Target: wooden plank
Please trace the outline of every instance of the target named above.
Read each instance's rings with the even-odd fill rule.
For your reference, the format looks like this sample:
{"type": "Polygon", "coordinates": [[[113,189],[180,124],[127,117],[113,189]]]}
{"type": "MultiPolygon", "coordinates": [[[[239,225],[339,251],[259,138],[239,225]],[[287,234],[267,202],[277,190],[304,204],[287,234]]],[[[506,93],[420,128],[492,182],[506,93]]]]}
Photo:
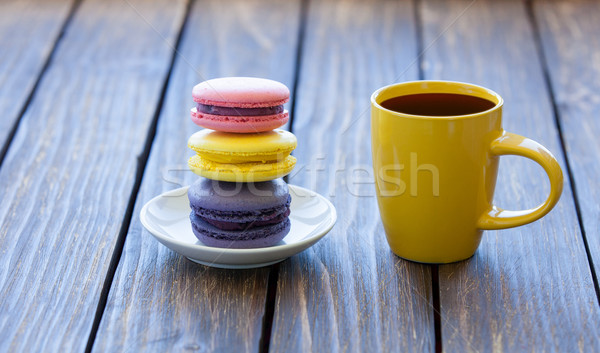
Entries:
{"type": "Polygon", "coordinates": [[[594,1],[556,2],[544,2],[534,2],[536,17],[539,22],[542,42],[561,123],[567,154],[572,171],[585,233],[596,275],[600,275],[600,192],[598,185],[600,170],[600,122],[598,118],[600,107],[600,42],[598,35],[600,31],[600,4],[594,1]]]}
{"type": "Polygon", "coordinates": [[[270,268],[251,270],[221,270],[195,264],[158,243],[142,226],[139,220],[139,211],[145,202],[162,192],[193,183],[197,178],[187,167],[187,160],[193,153],[187,146],[187,138],[200,129],[190,121],[189,110],[193,105],[191,90],[198,82],[215,77],[240,75],[272,78],[292,87],[295,67],[296,46],[299,23],[299,2],[239,1],[200,1],[194,4],[183,37],[159,122],[157,133],[146,169],[121,259],[110,293],[107,306],[95,342],[94,351],[149,351],[164,352],[190,350],[207,351],[258,352],[270,268]]]}
{"type": "Polygon", "coordinates": [[[41,0],[28,0],[26,1],[6,1],[0,2],[0,62],[0,110],[2,114],[0,121],[0,152],[4,145],[30,94],[54,46],[61,29],[67,18],[73,1],[50,2],[41,0]]]}
{"type": "Polygon", "coordinates": [[[114,246],[135,180],[136,168],[136,155],[142,151],[170,63],[172,49],[165,41],[173,42],[180,29],[185,9],[183,1],[92,1],[81,4],[53,58],[52,63],[40,83],[38,91],[20,124],[0,171],[0,283],[0,351],[42,351],[46,352],[83,351],[86,346],[114,246]]]}
{"type": "MultiPolygon", "coordinates": [[[[484,351],[600,351],[599,330],[600,314],[575,210],[571,188],[567,180],[561,201],[551,213],[540,221],[520,228],[485,233],[480,248],[473,258],[467,261],[440,267],[440,293],[443,348],[447,352],[484,351]]],[[[426,47],[441,34],[425,55],[425,78],[448,79],[478,83],[499,92],[505,99],[504,126],[507,130],[535,139],[550,149],[564,167],[564,160],[553,118],[553,112],[525,6],[522,2],[468,1],[432,1],[423,2],[424,43],[426,47]]],[[[532,162],[518,157],[502,157],[495,202],[509,209],[528,209],[542,201],[550,190],[544,172],[532,162]]]]}
{"type": "Polygon", "coordinates": [[[316,1],[310,3],[301,67],[295,114],[292,130],[298,137],[298,147],[295,154],[299,162],[288,182],[315,190],[332,200],[338,211],[338,222],[330,234],[310,249],[281,264],[278,283],[270,348],[271,352],[321,352],[432,351],[434,346],[434,329],[431,290],[431,274],[428,266],[407,262],[393,255],[387,246],[374,195],[370,150],[370,93],[384,85],[418,77],[415,26],[411,2],[380,2],[376,3],[316,1]]]}

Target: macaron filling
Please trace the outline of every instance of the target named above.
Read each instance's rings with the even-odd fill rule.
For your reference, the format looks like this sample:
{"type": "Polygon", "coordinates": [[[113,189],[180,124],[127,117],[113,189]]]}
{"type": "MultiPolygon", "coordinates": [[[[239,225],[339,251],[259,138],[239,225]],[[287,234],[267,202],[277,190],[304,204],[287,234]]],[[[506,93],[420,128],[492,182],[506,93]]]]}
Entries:
{"type": "Polygon", "coordinates": [[[198,216],[203,219],[203,220],[219,229],[224,230],[236,230],[243,231],[267,225],[270,225],[280,223],[286,220],[290,213],[289,206],[284,212],[277,215],[273,218],[264,220],[260,220],[248,222],[242,222],[242,223],[217,220],[206,217],[198,216]]]}
{"type": "Polygon", "coordinates": [[[200,113],[222,116],[255,116],[274,115],[279,114],[284,112],[284,108],[283,105],[279,105],[267,107],[245,108],[232,107],[228,107],[213,105],[209,105],[197,103],[197,111],[200,113]]]}
{"type": "Polygon", "coordinates": [[[224,211],[204,208],[191,204],[193,212],[200,218],[219,229],[224,230],[247,230],[258,227],[282,222],[289,216],[290,212],[291,196],[288,195],[287,201],[282,205],[269,208],[247,211],[224,211]]]}
{"type": "Polygon", "coordinates": [[[206,222],[193,213],[191,213],[190,218],[193,232],[200,241],[209,246],[232,248],[254,248],[259,247],[272,246],[283,238],[289,233],[291,226],[290,218],[286,218],[283,222],[254,228],[246,231],[235,231],[221,230],[206,222]]]}
{"type": "Polygon", "coordinates": [[[190,204],[193,211],[199,216],[203,218],[207,218],[220,221],[243,223],[257,220],[270,220],[275,218],[281,214],[283,214],[288,210],[291,203],[291,197],[289,194],[286,201],[280,205],[268,208],[244,211],[227,211],[205,208],[194,204],[190,204]]]}

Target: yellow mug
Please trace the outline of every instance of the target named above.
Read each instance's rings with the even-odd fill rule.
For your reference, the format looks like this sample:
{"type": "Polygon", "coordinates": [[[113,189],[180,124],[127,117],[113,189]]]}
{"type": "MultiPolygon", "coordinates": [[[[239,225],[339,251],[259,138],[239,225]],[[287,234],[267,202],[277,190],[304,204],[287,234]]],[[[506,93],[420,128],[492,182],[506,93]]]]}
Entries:
{"type": "Polygon", "coordinates": [[[503,100],[497,93],[482,87],[466,83],[442,81],[416,81],[390,85],[375,91],[371,97],[371,119],[372,155],[378,203],[388,243],[395,254],[409,260],[426,263],[447,263],[467,259],[474,254],[480,242],[483,230],[510,228],[530,223],[546,215],[559,200],[563,186],[562,171],[554,156],[544,147],[535,141],[503,130],[502,125],[503,100]],[[541,165],[549,176],[551,188],[550,194],[544,203],[532,209],[519,211],[504,210],[492,204],[497,175],[498,162],[501,155],[519,155],[533,160],[541,165]],[[477,106],[478,98],[486,99],[488,106],[477,106]]]}

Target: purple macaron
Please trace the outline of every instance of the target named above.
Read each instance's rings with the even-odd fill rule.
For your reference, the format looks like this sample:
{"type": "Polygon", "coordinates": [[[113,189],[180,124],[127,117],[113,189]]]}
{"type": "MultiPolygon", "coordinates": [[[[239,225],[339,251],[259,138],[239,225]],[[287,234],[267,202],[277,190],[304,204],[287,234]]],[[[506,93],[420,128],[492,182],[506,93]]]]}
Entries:
{"type": "Polygon", "coordinates": [[[291,226],[289,218],[291,197],[287,185],[282,179],[253,183],[232,183],[201,178],[188,188],[188,196],[192,210],[190,217],[193,232],[200,241],[208,246],[228,248],[254,248],[271,246],[277,243],[289,233],[291,226]]]}

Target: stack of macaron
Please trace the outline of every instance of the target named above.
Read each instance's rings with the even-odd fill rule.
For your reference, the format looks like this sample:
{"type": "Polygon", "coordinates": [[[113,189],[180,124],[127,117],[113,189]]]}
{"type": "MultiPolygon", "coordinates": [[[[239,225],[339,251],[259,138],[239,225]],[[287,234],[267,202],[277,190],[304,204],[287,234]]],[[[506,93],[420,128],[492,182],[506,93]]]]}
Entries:
{"type": "Polygon", "coordinates": [[[190,218],[193,232],[200,241],[209,246],[232,248],[254,248],[274,245],[287,235],[291,226],[289,218],[291,199],[287,185],[281,178],[290,173],[297,160],[289,154],[296,148],[296,138],[292,133],[278,128],[287,123],[289,114],[283,106],[289,99],[289,89],[279,82],[266,79],[246,77],[227,77],[204,81],[193,88],[193,98],[197,105],[191,112],[192,121],[204,129],[189,137],[188,146],[197,153],[187,161],[190,169],[202,177],[187,190],[191,209],[190,218]]]}

